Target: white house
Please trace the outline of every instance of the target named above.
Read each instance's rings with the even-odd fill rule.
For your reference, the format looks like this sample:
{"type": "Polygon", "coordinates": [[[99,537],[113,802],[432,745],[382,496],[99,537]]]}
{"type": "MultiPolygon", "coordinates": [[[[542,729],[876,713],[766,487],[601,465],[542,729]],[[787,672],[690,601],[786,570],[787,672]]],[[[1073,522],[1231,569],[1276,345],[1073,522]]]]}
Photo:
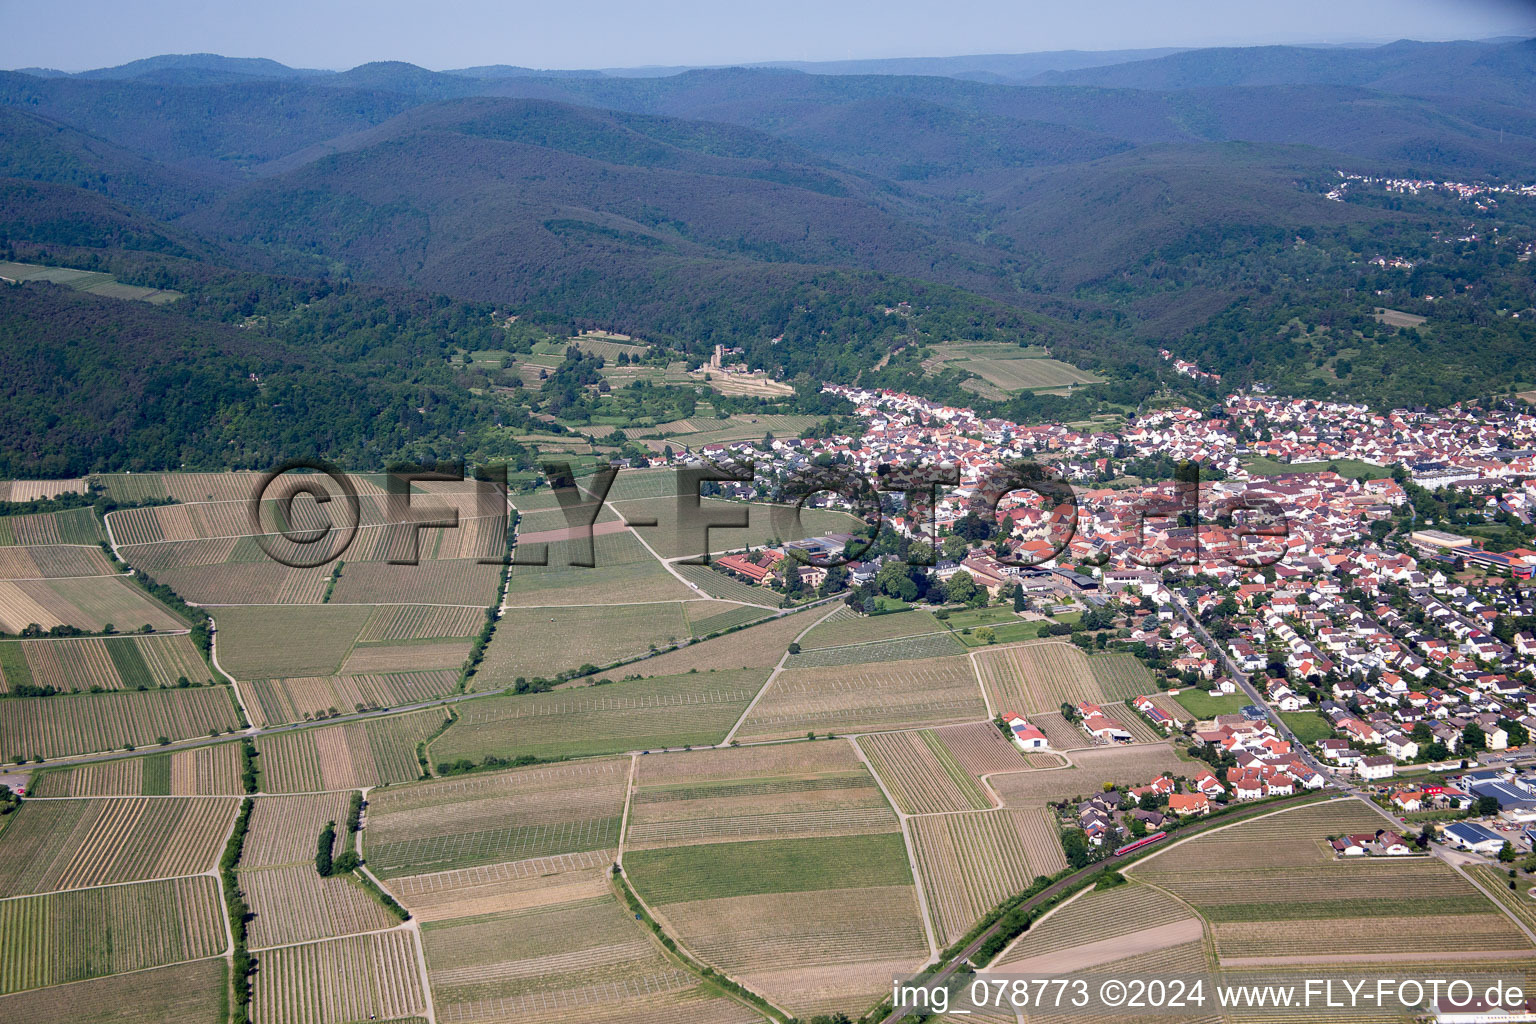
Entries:
{"type": "Polygon", "coordinates": [[[1385,755],[1373,755],[1362,758],[1356,768],[1359,778],[1370,780],[1389,778],[1394,775],[1395,763],[1392,757],[1385,755]]]}

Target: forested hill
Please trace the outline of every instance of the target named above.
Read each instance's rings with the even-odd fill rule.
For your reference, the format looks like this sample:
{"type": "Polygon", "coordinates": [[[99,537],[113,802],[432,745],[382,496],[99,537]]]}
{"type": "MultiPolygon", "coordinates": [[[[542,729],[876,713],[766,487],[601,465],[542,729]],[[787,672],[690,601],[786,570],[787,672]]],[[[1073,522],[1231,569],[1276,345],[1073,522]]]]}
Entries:
{"type": "MultiPolygon", "coordinates": [[[[1394,359],[1375,358],[1406,341],[1430,363],[1456,368],[1433,383],[1449,399],[1536,381],[1524,358],[1463,359],[1456,347],[1486,336],[1485,353],[1533,351],[1530,243],[1536,243],[1533,197],[1469,198],[1362,183],[1338,192],[1344,174],[1506,184],[1536,181],[1536,44],[1415,42],[1360,49],[1284,47],[1129,55],[1118,63],[1053,57],[1025,76],[1026,60],[936,75],[727,68],[635,77],[493,68],[440,72],[388,61],[333,74],[207,55],[159,58],[81,75],[0,73],[0,241],[24,256],[58,246],[155,274],[193,262],[223,271],[430,292],[572,328],[617,328],[694,357],[717,342],[742,347],[752,364],[786,378],[851,380],[879,365],[937,393],[948,385],[912,358],[940,323],[957,336],[1033,343],[1122,383],[1158,364],[1156,349],[1201,354],[1232,382],[1261,381],[1383,402],[1424,386],[1394,359]],[[1422,330],[1368,327],[1380,306],[1428,318],[1422,330]],[[927,326],[895,329],[887,318],[905,302],[927,326]]],[[[146,325],[186,314],[134,310],[146,325]]],[[[447,424],[411,426],[411,437],[433,436],[447,424]]],[[[219,344],[215,360],[236,360],[240,347],[219,344]]]]}

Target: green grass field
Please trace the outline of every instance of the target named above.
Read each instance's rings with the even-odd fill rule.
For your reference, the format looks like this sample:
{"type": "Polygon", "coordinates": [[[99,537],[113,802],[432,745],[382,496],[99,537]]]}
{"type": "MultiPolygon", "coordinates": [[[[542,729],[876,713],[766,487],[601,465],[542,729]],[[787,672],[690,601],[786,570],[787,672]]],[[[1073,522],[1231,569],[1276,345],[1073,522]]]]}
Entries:
{"type": "Polygon", "coordinates": [[[1349,459],[1341,459],[1328,462],[1286,464],[1267,458],[1249,458],[1244,463],[1250,474],[1264,476],[1304,473],[1318,473],[1332,468],[1343,476],[1353,479],[1363,476],[1369,479],[1380,479],[1390,476],[1390,468],[1377,466],[1349,459]]]}
{"type": "Polygon", "coordinates": [[[1303,743],[1314,743],[1333,736],[1334,732],[1330,723],[1321,713],[1314,711],[1300,711],[1302,712],[1281,713],[1280,717],[1303,743]]]}
{"type": "Polygon", "coordinates": [[[864,887],[910,885],[913,881],[902,838],[898,833],[699,845],[629,852],[624,866],[637,890],[656,905],[723,897],[864,887]]]}
{"type": "Polygon", "coordinates": [[[947,342],[934,347],[934,355],[924,363],[932,372],[952,368],[971,373],[996,389],[1011,393],[1024,390],[1062,387],[1069,385],[1095,383],[1102,379],[1067,363],[1046,357],[1042,349],[995,342],[947,342]]]}
{"type": "Polygon", "coordinates": [[[694,673],[564,689],[547,693],[488,698],[462,705],[458,720],[431,745],[430,758],[434,763],[464,758],[479,761],[489,754],[507,758],[530,755],[542,758],[589,755],[673,746],[719,743],[767,679],[766,669],[694,673]]]}
{"type": "Polygon", "coordinates": [[[1219,697],[1211,697],[1206,691],[1195,688],[1187,688],[1180,691],[1173,699],[1198,719],[1213,719],[1216,715],[1237,713],[1251,701],[1242,693],[1219,697]]]}

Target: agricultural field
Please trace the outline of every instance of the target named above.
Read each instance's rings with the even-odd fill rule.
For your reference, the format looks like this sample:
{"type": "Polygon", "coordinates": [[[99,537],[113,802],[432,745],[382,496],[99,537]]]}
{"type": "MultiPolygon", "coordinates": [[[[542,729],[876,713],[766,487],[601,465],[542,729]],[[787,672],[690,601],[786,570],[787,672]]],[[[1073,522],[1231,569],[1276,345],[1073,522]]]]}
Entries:
{"type": "Polygon", "coordinates": [[[79,578],[43,580],[0,581],[0,632],[18,634],[33,623],[46,630],[61,625],[73,626],[87,632],[101,632],[110,624],[121,630],[137,630],[146,624],[158,631],[186,630],[187,623],[122,576],[92,576],[79,578]]]}
{"type": "MultiPolygon", "coordinates": [[[[190,603],[212,607],[234,605],[316,605],[321,604],[335,565],[310,568],[294,568],[270,561],[156,567],[138,556],[141,549],[124,548],[124,555],[130,563],[171,588],[190,603]]],[[[175,558],[184,545],[173,545],[162,557],[175,558]]]]}
{"type": "Polygon", "coordinates": [[[778,675],[741,725],[740,740],[794,737],[811,731],[841,733],[896,729],[984,719],[987,715],[969,660],[963,656],[873,664],[856,664],[823,668],[787,668],[778,675]]]}
{"type": "Polygon", "coordinates": [[[801,648],[806,651],[944,632],[944,627],[929,611],[917,609],[874,616],[861,615],[844,605],[809,632],[801,643],[801,648]]]}
{"type": "Polygon", "coordinates": [[[891,976],[909,974],[929,953],[902,837],[893,833],[694,845],[626,853],[624,866],[632,884],[652,905],[664,926],[695,954],[800,1016],[837,1010],[858,1013],[889,989],[891,976]]]}
{"type": "Polygon", "coordinates": [[[1047,357],[1043,350],[999,342],[946,342],[933,347],[933,355],[923,364],[931,373],[942,369],[959,369],[973,375],[1000,391],[1012,394],[1025,390],[1058,388],[1066,386],[1096,383],[1101,379],[1070,364],[1047,357]]]}
{"type": "Polygon", "coordinates": [[[989,782],[1008,807],[1037,806],[1051,801],[1099,793],[1105,781],[1120,785],[1144,785],[1159,774],[1188,777],[1201,767],[1202,763],[1191,764],[1180,760],[1169,745],[1148,745],[1103,747],[1074,751],[1071,756],[1074,763],[1072,767],[993,776],[989,782]]]}
{"type": "Polygon", "coordinates": [[[1361,940],[1386,928],[1394,937],[1391,951],[1436,954],[1486,951],[1490,956],[1532,948],[1530,940],[1471,884],[1448,865],[1432,857],[1336,858],[1326,844],[1327,835],[1379,829],[1384,819],[1356,800],[1338,800],[1276,813],[1210,832],[1144,860],[1132,869],[1136,877],[1160,886],[1196,908],[1211,925],[1219,958],[1230,965],[1253,957],[1312,956],[1323,962],[1337,955],[1372,952],[1361,940]],[[1309,941],[1300,945],[1285,939],[1297,922],[1305,922],[1309,941]],[[1252,879],[1261,875],[1265,885],[1255,886],[1252,879]]]}
{"type": "Polygon", "coordinates": [[[628,531],[595,534],[590,553],[583,542],[559,541],[547,544],[547,566],[513,564],[505,604],[518,607],[605,604],[623,604],[641,594],[648,600],[686,600],[698,595],[678,580],[628,531]],[[572,562],[589,559],[593,567],[584,567],[572,562]]]}
{"type": "Polygon", "coordinates": [[[500,862],[616,848],[629,771],[628,758],[543,766],[435,780],[371,793],[365,841],[369,869],[383,877],[456,869],[500,862]]]}
{"type": "Polygon", "coordinates": [[[218,955],[228,946],[217,883],[206,875],[44,894],[0,901],[0,994],[129,972],[218,955]]]}
{"type": "Polygon", "coordinates": [[[785,657],[788,644],[825,614],[822,609],[813,609],[808,612],[787,614],[747,628],[623,666],[623,674],[660,675],[681,674],[696,670],[702,672],[716,669],[771,668],[785,657]]]}
{"type": "Polygon", "coordinates": [[[526,755],[542,758],[569,757],[672,746],[716,744],[722,740],[767,679],[766,669],[694,673],[561,689],[545,693],[493,697],[460,706],[457,720],[430,746],[431,761],[483,760],[488,754],[505,758],[526,755]]]}
{"type": "Polygon", "coordinates": [[[261,796],[254,799],[247,836],[240,860],[240,871],[286,866],[307,865],[313,872],[317,838],[327,821],[335,821],[340,826],[345,820],[350,798],[348,791],[284,796],[261,796]]]}
{"type": "Polygon", "coordinates": [[[956,763],[978,781],[985,775],[1029,770],[1032,766],[1023,753],[990,722],[942,727],[932,731],[956,763]]]}
{"type": "Polygon", "coordinates": [[[252,950],[391,928],[399,922],[379,901],[349,876],[320,877],[313,866],[315,836],[309,836],[309,861],[289,866],[239,871],[239,884],[253,916],[248,925],[248,944],[252,950]]]}
{"type": "Polygon", "coordinates": [[[429,708],[403,714],[263,735],[256,743],[261,755],[263,791],[279,793],[310,792],[392,785],[418,778],[421,773],[416,746],[433,736],[447,719],[448,713],[440,708],[429,708]]]}
{"type": "Polygon", "coordinates": [[[1201,920],[1179,901],[1149,886],[1132,884],[1103,890],[1093,889],[1057,907],[1006,948],[990,968],[995,972],[1019,974],[1085,970],[1201,940],[1203,929],[1201,920]]]}
{"type": "Polygon", "coordinates": [[[97,796],[207,796],[243,794],[240,745],[234,741],[173,752],[104,761],[60,769],[48,769],[34,776],[31,791],[34,796],[78,797],[97,796]]]}
{"type": "Polygon", "coordinates": [[[242,692],[252,717],[259,726],[301,721],[334,709],[348,714],[361,708],[386,708],[404,705],[455,692],[460,674],[457,668],[417,672],[374,673],[353,675],[299,677],[242,682],[242,692]]]}
{"type": "Polygon", "coordinates": [[[184,964],[31,991],[0,997],[0,1019],[25,1021],[29,1024],[162,1024],[171,1020],[181,1024],[224,1024],[227,1018],[228,963],[215,957],[184,964]]]}
{"type": "Polygon", "coordinates": [[[1062,703],[1095,702],[1119,702],[1156,689],[1145,669],[1130,655],[1087,655],[1071,644],[1058,639],[980,650],[974,655],[984,685],[995,710],[1013,710],[1024,714],[1057,711],[1062,703]]]}
{"type": "Polygon", "coordinates": [[[730,576],[706,566],[677,563],[672,568],[704,593],[715,598],[775,608],[782,606],[782,596],[770,588],[758,586],[730,576]]]}
{"type": "Polygon", "coordinates": [[[689,624],[693,637],[697,639],[732,628],[761,620],[772,614],[771,610],[758,605],[747,605],[725,601],[693,602],[686,606],[689,616],[689,624]]]}
{"type": "Polygon", "coordinates": [[[909,821],[916,864],[941,946],[962,936],[979,918],[1004,899],[1028,887],[1037,875],[1052,875],[1066,867],[1054,817],[1044,809],[1004,810],[916,817],[909,821]]]}
{"type": "MultiPolygon", "coordinates": [[[[850,533],[864,525],[853,516],[833,510],[808,508],[800,509],[797,523],[791,507],[708,498],[700,500],[700,512],[706,522],[733,523],[708,530],[709,551],[713,553],[759,547],[837,532],[850,533]]],[[[656,526],[635,526],[648,545],[665,559],[702,555],[703,536],[697,529],[684,532],[679,521],[677,499],[669,489],[663,497],[616,498],[623,476],[621,472],[608,501],[626,521],[634,523],[654,519],[656,526]]]]}
{"type": "Polygon", "coordinates": [[[752,1024],[762,1019],[755,1011],[704,989],[692,975],[678,968],[625,909],[605,876],[606,863],[540,863],[544,875],[515,877],[517,896],[498,900],[500,910],[480,905],[460,919],[427,918],[421,932],[438,1019],[448,1021],[538,1020],[550,1024],[617,1024],[621,1022],[706,1021],[710,1024],[752,1024]]]}
{"type": "Polygon", "coordinates": [[[0,702],[0,759],[56,757],[153,745],[163,738],[172,741],[235,731],[240,722],[228,686],[6,699],[0,702]]]}
{"type": "Polygon", "coordinates": [[[334,939],[268,950],[262,956],[253,987],[252,1019],[267,1024],[326,1024],[369,1019],[388,1020],[415,1016],[425,1012],[425,998],[414,933],[406,929],[334,939]]]}
{"type": "Polygon", "coordinates": [[[374,610],[367,607],[326,605],[321,607],[230,607],[216,610],[218,655],[221,665],[239,680],[337,674],[374,610]]]}
{"type": "Polygon", "coordinates": [[[472,557],[429,561],[424,559],[415,565],[396,565],[380,561],[346,561],[329,603],[340,605],[414,603],[486,607],[494,602],[502,571],[500,564],[485,564],[472,557]]]}
{"type": "Polygon", "coordinates": [[[991,807],[991,802],[980,786],[959,764],[941,742],[933,730],[873,734],[860,737],[857,741],[900,810],[909,814],[927,814],[951,811],[977,810],[991,807]]]}
{"type": "Polygon", "coordinates": [[[51,499],[67,493],[85,494],[88,488],[89,481],[84,478],[27,480],[0,480],[0,501],[15,502],[27,502],[40,499],[51,499]]]}
{"type": "Polygon", "coordinates": [[[367,675],[460,669],[473,644],[468,638],[447,638],[367,644],[358,643],[343,663],[341,671],[342,675],[367,675]]]}
{"type": "Polygon", "coordinates": [[[231,798],[141,798],[26,801],[0,833],[0,899],[27,894],[203,873],[213,867],[233,824],[239,801],[231,798]]]}
{"type": "Polygon", "coordinates": [[[384,605],[375,609],[357,636],[358,643],[411,640],[440,637],[469,637],[477,634],[484,622],[484,613],[477,609],[418,605],[384,605]]]}
{"type": "Polygon", "coordinates": [[[754,840],[897,833],[900,824],[868,770],[859,762],[846,741],[747,748],[729,748],[643,757],[638,765],[625,844],[628,850],[754,840]]]}
{"type": "MultiPolygon", "coordinates": [[[[788,668],[815,668],[922,659],[933,659],[960,654],[964,648],[950,632],[939,632],[928,634],[845,646],[808,650],[790,657],[788,668]]],[[[912,614],[907,611],[896,615],[912,614]]]]}
{"type": "Polygon", "coordinates": [[[157,634],[148,636],[17,641],[5,642],[0,648],[0,692],[10,692],[17,683],[50,686],[62,692],[173,687],[183,678],[198,684],[215,681],[213,673],[187,634],[157,634]]]}
{"type": "Polygon", "coordinates": [[[503,614],[474,681],[477,688],[488,689],[511,684],[518,677],[551,677],[589,664],[600,667],[646,654],[650,650],[670,645],[691,635],[682,601],[653,604],[625,604],[596,607],[552,608],[508,608],[503,614]]]}
{"type": "Polygon", "coordinates": [[[94,547],[107,538],[92,508],[78,508],[58,512],[24,514],[0,517],[0,546],[78,545],[94,547]]]}
{"type": "Polygon", "coordinates": [[[46,545],[42,546],[0,546],[0,579],[13,581],[39,579],[115,575],[117,570],[98,547],[73,545],[46,545]]]}

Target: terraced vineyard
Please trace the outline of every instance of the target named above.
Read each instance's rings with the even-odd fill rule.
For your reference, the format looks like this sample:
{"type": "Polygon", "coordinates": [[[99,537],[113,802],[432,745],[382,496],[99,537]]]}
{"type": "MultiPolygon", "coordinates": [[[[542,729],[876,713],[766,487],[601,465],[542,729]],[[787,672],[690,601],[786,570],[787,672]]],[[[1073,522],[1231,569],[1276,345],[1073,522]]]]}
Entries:
{"type": "Polygon", "coordinates": [[[986,718],[986,711],[969,662],[964,656],[877,664],[857,663],[835,668],[787,668],[776,678],[744,721],[738,738],[744,740],[802,736],[808,731],[844,733],[933,725],[986,718]]]}
{"type": "Polygon", "coordinates": [[[161,737],[172,741],[234,731],[240,725],[229,687],[223,686],[33,698],[10,698],[0,701],[0,759],[10,760],[19,757],[56,757],[152,745],[161,737]]]}
{"type": "Polygon", "coordinates": [[[239,801],[229,798],[126,798],[26,802],[0,833],[0,899],[20,895],[202,873],[212,868],[232,825],[239,801]]]}
{"type": "Polygon", "coordinates": [[[908,814],[919,814],[987,808],[991,802],[974,779],[963,770],[931,729],[918,732],[878,733],[861,737],[858,741],[899,808],[908,814]]]}
{"type": "Polygon", "coordinates": [[[208,876],[198,876],[47,894],[0,901],[0,994],[133,971],[217,955],[227,947],[216,882],[208,876]]]}
{"type": "Polygon", "coordinates": [[[328,1024],[341,1021],[388,1020],[419,1015],[426,1009],[414,934],[401,928],[389,932],[336,939],[269,950],[262,957],[253,988],[252,1019],[268,1024],[328,1024]]]}
{"type": "Polygon", "coordinates": [[[239,744],[231,742],[160,754],[98,762],[69,768],[45,771],[34,778],[32,793],[37,796],[163,796],[239,795],[244,792],[239,744]]]}
{"type": "Polygon", "coordinates": [[[628,759],[580,762],[439,780],[370,793],[369,825],[364,832],[369,866],[376,874],[388,876],[429,872],[616,847],[628,776],[628,759]]]}
{"type": "Polygon", "coordinates": [[[1027,887],[1037,875],[1052,875],[1066,866],[1053,818],[1041,810],[1002,810],[912,818],[909,823],[918,872],[941,944],[954,941],[996,904],[1027,887]]]}
{"type": "Polygon", "coordinates": [[[448,717],[442,708],[430,708],[408,713],[266,735],[256,742],[261,755],[265,791],[277,793],[295,793],[397,784],[421,777],[416,746],[437,732],[448,717]]]}

